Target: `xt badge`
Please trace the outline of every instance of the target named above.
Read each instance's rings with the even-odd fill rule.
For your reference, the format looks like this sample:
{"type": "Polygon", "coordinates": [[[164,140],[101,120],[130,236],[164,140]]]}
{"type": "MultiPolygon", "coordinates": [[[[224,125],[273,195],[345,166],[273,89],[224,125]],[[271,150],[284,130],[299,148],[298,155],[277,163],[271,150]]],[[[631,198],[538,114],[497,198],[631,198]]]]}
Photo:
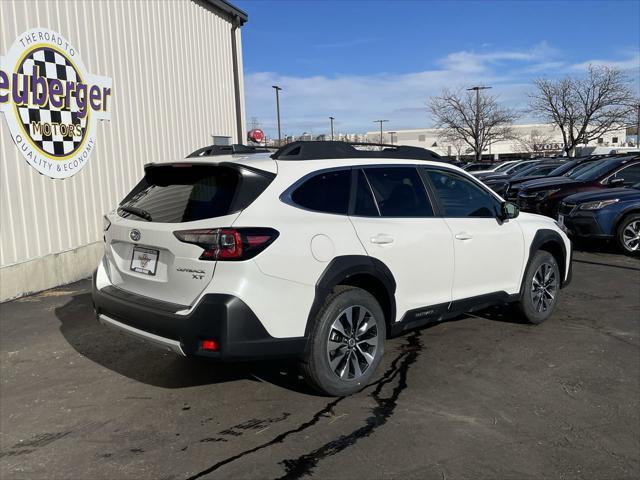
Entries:
{"type": "Polygon", "coordinates": [[[205,274],[205,272],[201,270],[195,270],[187,268],[182,268],[180,267],[176,269],[178,272],[182,272],[191,273],[192,275],[192,279],[200,280],[204,278],[205,274]]]}

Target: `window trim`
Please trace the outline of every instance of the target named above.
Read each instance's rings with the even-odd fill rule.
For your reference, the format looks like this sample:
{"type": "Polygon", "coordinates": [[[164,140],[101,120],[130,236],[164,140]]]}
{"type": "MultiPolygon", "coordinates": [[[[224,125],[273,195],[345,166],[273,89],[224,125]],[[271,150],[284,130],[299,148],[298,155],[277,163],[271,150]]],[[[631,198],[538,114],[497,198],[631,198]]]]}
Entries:
{"type": "Polygon", "coordinates": [[[491,196],[500,204],[506,201],[472,175],[464,172],[438,165],[414,163],[405,164],[401,163],[375,163],[377,164],[354,165],[330,167],[312,171],[302,176],[283,191],[279,196],[279,200],[292,207],[311,212],[325,215],[346,216],[358,218],[383,219],[404,219],[419,218],[423,219],[434,218],[493,218],[500,221],[498,215],[491,217],[447,217],[438,195],[431,181],[426,172],[427,169],[453,174],[467,179],[491,196]],[[433,216],[382,216],[365,170],[371,168],[392,168],[395,167],[414,168],[421,179],[424,191],[433,211],[433,216]],[[302,206],[293,201],[292,196],[293,192],[307,180],[317,175],[342,170],[351,170],[350,189],[347,213],[343,214],[310,209],[302,206]],[[354,214],[358,170],[362,170],[380,216],[366,216],[354,214]]]}

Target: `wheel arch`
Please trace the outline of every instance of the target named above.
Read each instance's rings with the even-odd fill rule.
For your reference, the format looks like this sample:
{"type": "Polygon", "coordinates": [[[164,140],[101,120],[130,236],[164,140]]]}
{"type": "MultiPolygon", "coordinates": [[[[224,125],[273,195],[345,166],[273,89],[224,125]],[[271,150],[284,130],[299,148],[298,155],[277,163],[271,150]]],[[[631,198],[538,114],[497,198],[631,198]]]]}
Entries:
{"type": "MultiPolygon", "coordinates": [[[[565,244],[559,233],[553,230],[547,229],[543,229],[537,231],[531,243],[529,251],[529,256],[526,267],[524,271],[526,273],[531,262],[536,252],[541,250],[549,252],[555,259],[558,264],[561,275],[561,288],[565,287],[569,283],[571,275],[571,268],[567,275],[567,261],[570,267],[571,258],[567,258],[567,253],[565,244]]],[[[520,292],[522,292],[524,287],[525,277],[523,276],[520,292]]]]}
{"type": "Polygon", "coordinates": [[[640,207],[635,206],[617,214],[613,222],[614,228],[613,234],[617,236],[618,229],[627,216],[635,214],[640,214],[640,207]]]}
{"type": "Polygon", "coordinates": [[[626,253],[630,253],[629,252],[624,245],[621,245],[622,240],[620,238],[620,230],[624,223],[627,218],[633,215],[640,215],[640,208],[635,206],[624,211],[619,213],[617,217],[613,223],[613,232],[612,232],[615,244],[620,248],[626,253]]]}
{"type": "Polygon", "coordinates": [[[360,288],[372,294],[380,304],[385,316],[385,321],[388,326],[392,324],[396,315],[396,305],[395,298],[396,282],[389,268],[380,260],[364,255],[347,255],[334,258],[327,266],[316,283],[314,300],[310,309],[305,329],[305,337],[309,338],[318,313],[321,309],[328,295],[338,286],[352,286],[360,288]]]}

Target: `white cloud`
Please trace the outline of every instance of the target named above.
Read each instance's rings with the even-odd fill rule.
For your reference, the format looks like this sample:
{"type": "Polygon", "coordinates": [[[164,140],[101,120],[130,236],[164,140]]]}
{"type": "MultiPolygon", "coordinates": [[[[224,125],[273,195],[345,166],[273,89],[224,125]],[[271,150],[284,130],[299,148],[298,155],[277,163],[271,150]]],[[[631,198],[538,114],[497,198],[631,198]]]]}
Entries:
{"type": "MultiPolygon", "coordinates": [[[[419,128],[431,125],[426,106],[428,98],[440,93],[443,88],[457,89],[480,83],[493,86],[492,93],[499,96],[502,102],[514,108],[525,109],[532,79],[539,75],[559,76],[582,69],[589,63],[572,65],[560,60],[560,53],[544,42],[525,50],[499,50],[479,53],[471,51],[454,52],[444,57],[435,69],[407,74],[382,73],[371,75],[301,76],[281,75],[272,71],[245,74],[245,85],[248,120],[255,115],[269,135],[276,134],[275,96],[271,85],[280,85],[284,90],[280,93],[283,133],[297,135],[305,131],[317,134],[328,132],[330,115],[336,117],[336,129],[340,132],[358,133],[376,129],[374,120],[384,118],[391,121],[384,127],[390,129],[419,128]]],[[[638,63],[638,53],[613,62],[604,60],[597,62],[616,65],[620,68],[638,63]]]]}
{"type": "Polygon", "coordinates": [[[594,59],[572,65],[571,70],[585,70],[590,65],[600,66],[604,65],[627,71],[635,71],[637,74],[640,70],[640,53],[634,53],[636,54],[629,55],[628,58],[624,58],[616,60],[594,59]]]}

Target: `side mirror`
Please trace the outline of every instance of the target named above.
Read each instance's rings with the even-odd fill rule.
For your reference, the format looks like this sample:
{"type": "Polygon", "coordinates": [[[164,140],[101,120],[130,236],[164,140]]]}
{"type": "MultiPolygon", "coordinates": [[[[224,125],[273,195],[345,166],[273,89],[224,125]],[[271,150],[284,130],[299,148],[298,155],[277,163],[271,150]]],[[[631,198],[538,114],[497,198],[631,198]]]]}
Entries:
{"type": "Polygon", "coordinates": [[[613,178],[615,179],[611,179],[608,183],[608,186],[613,187],[622,187],[624,184],[624,179],[622,178],[613,178]]]}
{"type": "Polygon", "coordinates": [[[514,219],[514,218],[518,217],[519,213],[519,208],[516,204],[509,202],[503,202],[502,205],[502,220],[514,219]]]}

